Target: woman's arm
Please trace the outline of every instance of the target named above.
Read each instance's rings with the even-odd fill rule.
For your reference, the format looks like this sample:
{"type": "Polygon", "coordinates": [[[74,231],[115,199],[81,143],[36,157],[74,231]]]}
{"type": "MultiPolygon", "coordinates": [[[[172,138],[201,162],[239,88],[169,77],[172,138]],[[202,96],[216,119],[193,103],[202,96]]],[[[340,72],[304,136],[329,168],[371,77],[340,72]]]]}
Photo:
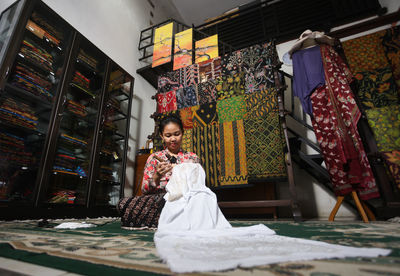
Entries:
{"type": "MultiPolygon", "coordinates": [[[[156,171],[157,162],[155,158],[154,157],[154,153],[147,158],[146,165],[145,164],[143,176],[141,189],[143,194],[147,194],[150,193],[156,189],[157,183],[156,184],[157,179],[154,180],[154,176],[156,171]]],[[[158,180],[158,185],[159,183],[159,178],[158,180]]]]}

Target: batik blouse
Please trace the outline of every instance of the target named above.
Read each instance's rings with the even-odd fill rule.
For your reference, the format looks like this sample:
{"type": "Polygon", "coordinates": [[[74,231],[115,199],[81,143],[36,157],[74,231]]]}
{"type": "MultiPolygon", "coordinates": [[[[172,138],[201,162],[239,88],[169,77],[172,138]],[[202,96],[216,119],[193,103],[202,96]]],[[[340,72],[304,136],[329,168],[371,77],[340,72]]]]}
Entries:
{"type": "MultiPolygon", "coordinates": [[[[144,169],[144,173],[142,183],[142,194],[148,194],[157,192],[161,190],[164,190],[172,174],[172,170],[165,174],[160,180],[159,186],[158,184],[157,186],[153,179],[153,176],[156,170],[156,167],[159,162],[155,157],[156,156],[161,159],[169,163],[167,155],[172,156],[167,149],[160,151],[151,154],[148,158],[144,169]]],[[[181,149],[176,157],[176,164],[185,163],[200,163],[199,157],[194,153],[185,151],[181,149]]]]}

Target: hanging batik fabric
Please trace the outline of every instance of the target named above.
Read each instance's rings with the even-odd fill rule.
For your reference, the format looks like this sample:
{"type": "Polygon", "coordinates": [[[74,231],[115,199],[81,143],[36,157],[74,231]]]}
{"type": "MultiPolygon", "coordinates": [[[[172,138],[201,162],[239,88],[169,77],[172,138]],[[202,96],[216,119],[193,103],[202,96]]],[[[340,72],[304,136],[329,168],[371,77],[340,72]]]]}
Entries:
{"type": "Polygon", "coordinates": [[[216,58],[207,60],[202,62],[198,64],[199,68],[199,82],[201,83],[209,81],[221,76],[221,59],[222,58],[218,57],[216,58]]]}
{"type": "Polygon", "coordinates": [[[203,104],[208,103],[215,102],[217,98],[217,94],[216,85],[217,80],[209,80],[206,82],[200,83],[198,86],[198,102],[199,104],[203,104]]]}
{"type": "Polygon", "coordinates": [[[232,52],[231,54],[225,54],[221,59],[221,65],[222,75],[232,75],[241,72],[242,57],[242,53],[241,50],[237,50],[239,51],[232,52]]]}
{"type": "Polygon", "coordinates": [[[354,73],[358,72],[374,70],[380,68],[388,66],[389,64],[385,56],[385,52],[382,43],[382,38],[386,31],[380,31],[368,35],[356,38],[357,39],[348,40],[342,43],[346,58],[352,72],[354,73]]]}
{"type": "Polygon", "coordinates": [[[177,90],[179,87],[179,71],[172,71],[174,72],[169,72],[163,75],[159,76],[158,81],[158,90],[156,90],[160,93],[169,92],[167,91],[177,90]]]}
{"type": "Polygon", "coordinates": [[[193,112],[192,107],[187,107],[179,110],[181,120],[182,120],[184,130],[185,129],[189,129],[193,128],[193,112]]]}
{"type": "Polygon", "coordinates": [[[212,125],[207,125],[203,127],[197,127],[193,128],[193,152],[197,154],[201,161],[201,163],[206,172],[206,185],[211,188],[217,187],[219,179],[220,154],[219,149],[219,127],[217,123],[212,125]]]}
{"type": "Polygon", "coordinates": [[[156,95],[157,99],[157,112],[160,113],[168,112],[177,109],[177,105],[176,92],[173,90],[165,93],[159,93],[156,95]]]}
{"type": "Polygon", "coordinates": [[[399,104],[399,100],[400,98],[395,84],[390,66],[389,66],[371,71],[358,72],[355,76],[357,80],[358,84],[358,92],[357,94],[361,104],[363,105],[364,109],[377,108],[386,106],[399,104]]]}
{"type": "Polygon", "coordinates": [[[222,77],[218,78],[217,79],[217,83],[216,87],[217,91],[217,100],[219,100],[226,99],[231,97],[243,95],[244,93],[244,76],[245,76],[243,72],[239,73],[236,73],[232,75],[222,75],[222,77]]]}
{"type": "Polygon", "coordinates": [[[188,152],[193,152],[193,140],[192,136],[193,134],[193,130],[191,129],[185,129],[183,134],[181,148],[182,146],[182,149],[188,152]]]}
{"type": "Polygon", "coordinates": [[[274,88],[268,88],[268,89],[260,91],[245,95],[246,107],[247,111],[246,114],[246,118],[258,118],[263,117],[272,112],[278,112],[277,95],[277,90],[274,88]]]}
{"type": "Polygon", "coordinates": [[[381,108],[377,108],[366,110],[366,113],[370,127],[372,128],[379,151],[384,152],[396,150],[400,150],[400,105],[394,105],[381,108]]]}
{"type": "Polygon", "coordinates": [[[192,85],[197,85],[199,82],[199,69],[198,64],[192,64],[192,65],[182,68],[176,71],[179,75],[178,82],[179,80],[179,87],[181,88],[186,87],[192,85]]]}
{"type": "Polygon", "coordinates": [[[349,85],[352,76],[346,65],[330,45],[321,45],[321,54],[324,66],[325,78],[325,86],[318,87],[311,96],[313,112],[313,118],[312,122],[317,140],[320,146],[328,172],[336,195],[346,195],[356,189],[362,200],[366,200],[380,196],[361,140],[357,128],[357,124],[361,114],[355,101],[349,85]]]}
{"type": "Polygon", "coordinates": [[[193,115],[193,120],[192,118],[193,123],[193,127],[200,127],[208,125],[217,124],[218,122],[218,117],[216,108],[216,104],[214,101],[213,103],[205,104],[200,105],[192,107],[193,115]]]}
{"type": "Polygon", "coordinates": [[[393,178],[393,180],[398,189],[400,189],[400,151],[396,150],[396,151],[382,153],[391,174],[393,178]]]}
{"type": "Polygon", "coordinates": [[[394,78],[396,82],[398,88],[400,91],[400,27],[398,26],[391,28],[386,30],[386,32],[382,39],[382,43],[385,50],[385,54],[391,66],[394,78]]]}
{"type": "Polygon", "coordinates": [[[221,186],[226,186],[246,184],[248,183],[247,178],[248,175],[247,170],[245,140],[243,120],[221,123],[219,125],[220,171],[220,180],[218,184],[221,186]]]}
{"type": "Polygon", "coordinates": [[[234,97],[218,101],[217,102],[217,110],[219,121],[220,123],[225,122],[240,120],[245,116],[246,112],[246,103],[244,99],[244,96],[236,96],[238,97],[234,97]]]}
{"type": "Polygon", "coordinates": [[[177,108],[180,109],[197,105],[197,86],[195,85],[191,85],[185,87],[179,88],[176,92],[176,94],[177,108]]]}

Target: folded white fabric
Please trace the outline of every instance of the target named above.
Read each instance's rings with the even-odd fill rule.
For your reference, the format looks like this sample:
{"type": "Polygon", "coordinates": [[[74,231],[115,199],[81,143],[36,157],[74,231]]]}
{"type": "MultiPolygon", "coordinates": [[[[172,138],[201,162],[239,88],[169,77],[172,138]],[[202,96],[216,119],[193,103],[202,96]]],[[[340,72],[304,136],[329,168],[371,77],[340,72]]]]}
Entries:
{"type": "Polygon", "coordinates": [[[184,163],[175,167],[170,181],[167,185],[166,203],[161,213],[157,232],[154,236],[155,244],[159,255],[168,265],[173,272],[179,273],[213,271],[232,269],[239,267],[249,267],[281,262],[310,260],[317,259],[354,257],[358,256],[365,257],[375,257],[381,255],[388,255],[390,250],[375,248],[359,248],[329,244],[324,242],[280,236],[266,226],[261,224],[248,227],[241,227],[233,228],[223,215],[218,206],[215,194],[205,186],[205,172],[199,164],[188,164],[184,163]]]}

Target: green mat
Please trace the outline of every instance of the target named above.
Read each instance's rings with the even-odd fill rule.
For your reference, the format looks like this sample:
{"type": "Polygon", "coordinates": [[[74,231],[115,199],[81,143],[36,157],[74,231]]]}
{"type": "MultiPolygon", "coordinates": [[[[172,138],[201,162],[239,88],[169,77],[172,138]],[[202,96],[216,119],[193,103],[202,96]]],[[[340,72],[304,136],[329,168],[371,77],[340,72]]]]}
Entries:
{"type": "MultiPolygon", "coordinates": [[[[38,221],[0,222],[0,256],[85,275],[171,275],[170,270],[157,256],[153,241],[154,230],[131,230],[121,229],[119,219],[102,218],[85,220],[85,222],[96,224],[96,227],[78,229],[74,230],[56,229],[51,227],[65,221],[58,220],[50,221],[49,227],[38,227],[38,221]]],[[[288,221],[231,221],[233,226],[247,226],[262,223],[274,230],[280,235],[309,239],[350,246],[389,248],[393,250],[389,256],[376,258],[353,258],[297,262],[284,263],[255,267],[251,269],[237,269],[228,271],[207,273],[206,275],[310,275],[314,276],[331,275],[400,275],[400,236],[399,223],[382,222],[375,222],[368,224],[360,222],[328,222],[314,221],[299,223],[288,221]]],[[[66,220],[74,222],[79,222],[84,220],[66,220]]]]}

